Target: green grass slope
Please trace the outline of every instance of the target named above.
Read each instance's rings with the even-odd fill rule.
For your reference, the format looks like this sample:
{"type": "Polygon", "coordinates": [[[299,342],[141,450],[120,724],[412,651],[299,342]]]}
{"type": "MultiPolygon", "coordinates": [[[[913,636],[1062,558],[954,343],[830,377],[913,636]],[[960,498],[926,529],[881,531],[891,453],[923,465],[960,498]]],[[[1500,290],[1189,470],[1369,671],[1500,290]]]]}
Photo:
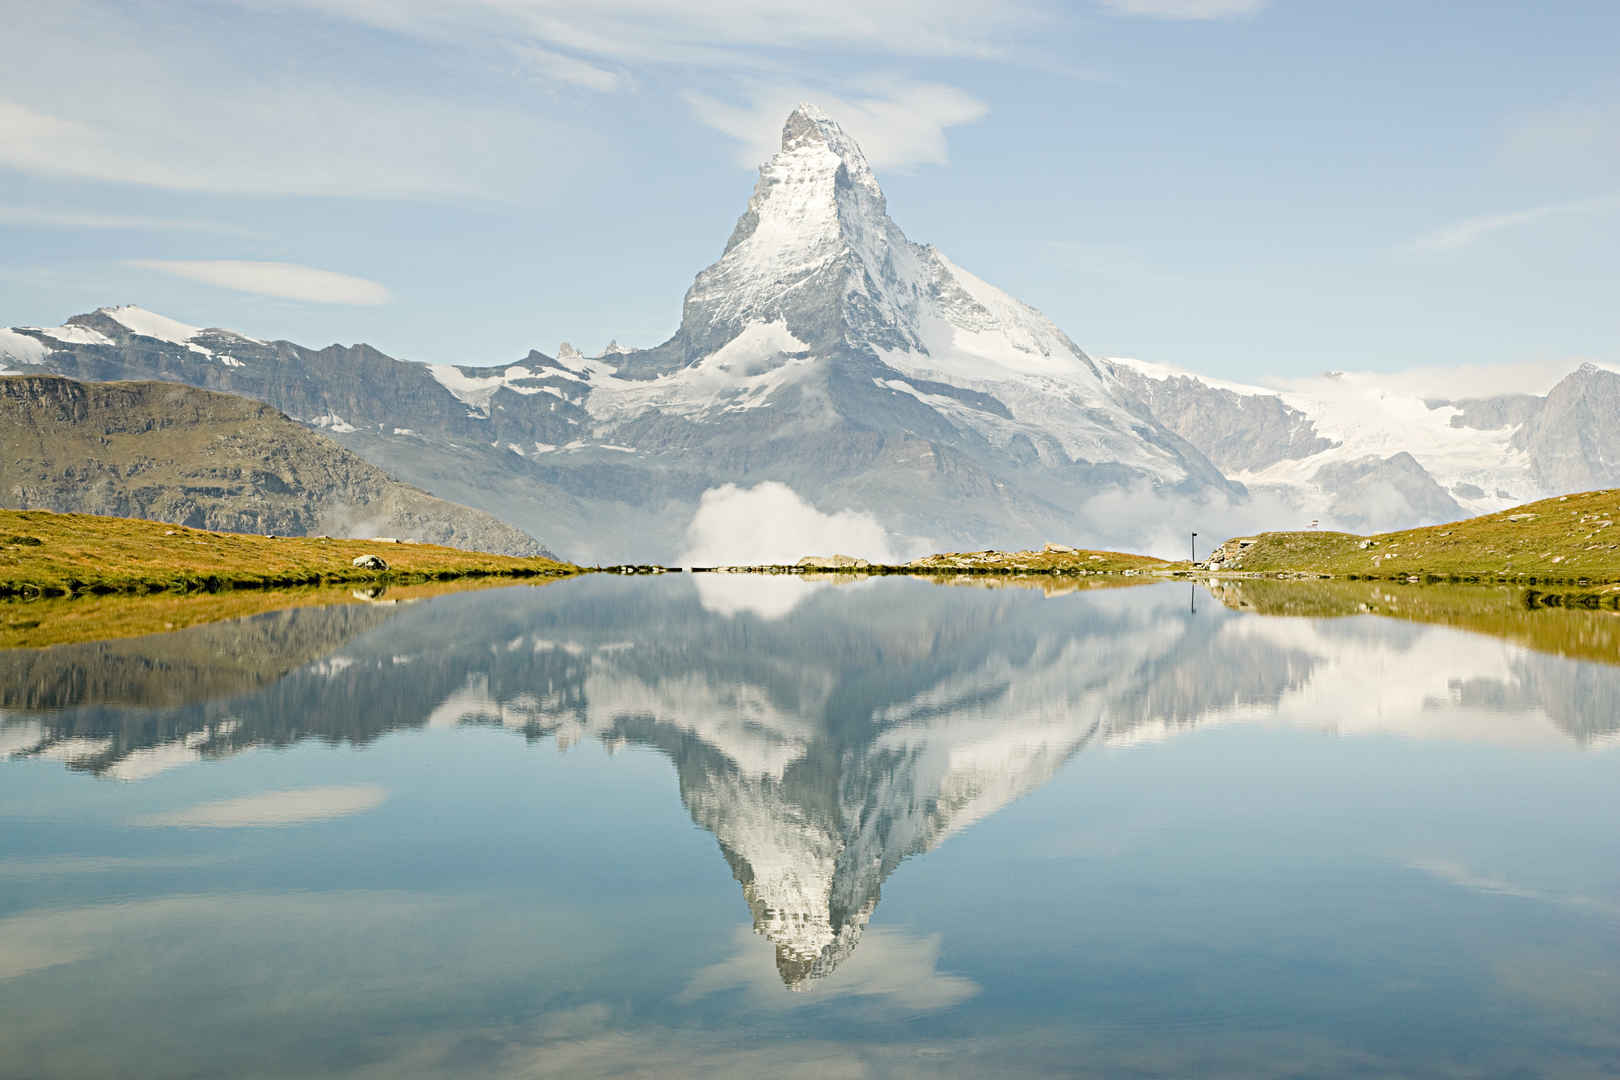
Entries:
{"type": "Polygon", "coordinates": [[[1620,580],[1620,490],[1612,489],[1556,497],[1502,512],[1452,523],[1364,537],[1336,532],[1274,532],[1228,540],[1204,564],[1209,570],[1263,573],[1311,573],[1379,579],[1442,577],[1471,581],[1519,580],[1532,577],[1539,580],[1609,582],[1620,580]]]}
{"type": "Polygon", "coordinates": [[[490,576],[553,577],[576,573],[580,568],[546,558],[495,555],[425,544],[380,543],[375,540],[280,538],[202,530],[139,519],[33,511],[0,510],[0,596],[208,590],[267,587],[378,580],[404,582],[490,576]],[[365,554],[376,554],[389,565],[386,575],[353,567],[352,559],[365,554]]]}

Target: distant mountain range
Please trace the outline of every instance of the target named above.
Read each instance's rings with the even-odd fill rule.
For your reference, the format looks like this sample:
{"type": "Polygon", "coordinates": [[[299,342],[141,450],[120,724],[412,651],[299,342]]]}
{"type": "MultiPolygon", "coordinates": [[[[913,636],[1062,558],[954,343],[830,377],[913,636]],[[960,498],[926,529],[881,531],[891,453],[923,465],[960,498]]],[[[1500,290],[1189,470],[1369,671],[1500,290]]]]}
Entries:
{"type": "Polygon", "coordinates": [[[1620,479],[1620,374],[1587,363],[1567,375],[1546,394],[1474,395],[1463,384],[1450,396],[1428,396],[1406,389],[1403,378],[1363,373],[1329,373],[1280,390],[1221,381],[1134,360],[1109,360],[1110,369],[1163,423],[1203,451],[1229,477],[1254,493],[1275,493],[1300,512],[1359,532],[1397,529],[1493,512],[1553,495],[1617,486],[1620,479]]]}
{"type": "Polygon", "coordinates": [[[411,484],[495,514],[576,559],[674,559],[701,494],[717,485],[783,481],[821,509],[868,512],[899,538],[898,548],[1030,547],[1046,540],[1114,544],[1168,516],[1198,519],[1191,507],[1251,506],[1287,521],[1246,520],[1247,529],[1305,524],[1385,530],[1443,520],[1570,490],[1620,484],[1620,439],[1611,424],[1620,375],[1583,367],[1546,396],[1416,398],[1371,375],[1327,377],[1290,392],[1232,384],[1127,360],[1094,361],[1044,316],[958,267],[933,247],[913,244],[888,215],[885,197],[861,150],[833,121],[809,105],[795,110],[719,260],[698,274],[685,299],[680,330],[660,346],[583,355],[568,344],[500,366],[424,365],[392,358],[364,345],[318,349],[182,324],[135,307],[103,308],[56,327],[0,329],[0,365],[91,379],[165,379],[239,394],[272,404],[411,484]]]}
{"type": "Polygon", "coordinates": [[[199,528],[283,535],[391,536],[508,554],[537,555],[545,551],[533,538],[481,511],[452,504],[399,482],[327,438],[287,418],[272,407],[237,396],[163,382],[82,383],[58,376],[0,376],[0,503],[10,507],[139,517],[199,528]]]}

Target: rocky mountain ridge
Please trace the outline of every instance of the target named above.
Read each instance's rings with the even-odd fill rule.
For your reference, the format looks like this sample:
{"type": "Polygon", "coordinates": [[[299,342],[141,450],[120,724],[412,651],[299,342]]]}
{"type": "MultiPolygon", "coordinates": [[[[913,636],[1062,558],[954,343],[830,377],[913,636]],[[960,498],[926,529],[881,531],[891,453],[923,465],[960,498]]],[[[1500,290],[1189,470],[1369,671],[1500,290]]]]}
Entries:
{"type": "Polygon", "coordinates": [[[1336,372],[1274,388],[1232,383],[1138,360],[1110,359],[1110,368],[1167,426],[1204,451],[1226,474],[1256,494],[1280,497],[1301,519],[1320,518],[1323,525],[1359,532],[1398,529],[1489,513],[1555,495],[1615,486],[1620,480],[1620,435],[1608,421],[1620,406],[1620,373],[1587,363],[1562,378],[1544,395],[1520,393],[1444,398],[1420,394],[1400,376],[1336,372]]]}
{"type": "Polygon", "coordinates": [[[259,402],[169,382],[80,383],[60,376],[0,376],[0,503],[8,507],[137,517],[218,531],[286,535],[393,536],[503,554],[537,555],[546,553],[535,539],[483,512],[449,503],[395,480],[332,441],[259,402]]]}
{"type": "Polygon", "coordinates": [[[903,234],[860,147],[814,106],[794,110],[720,258],[698,274],[684,298],[680,330],[653,349],[610,347],[591,357],[567,344],[505,364],[413,364],[360,344],[316,349],[179,323],[135,307],[101,308],[57,327],[0,329],[0,370],[53,372],[87,380],[163,379],[267,401],[401,479],[540,535],[566,556],[585,561],[674,561],[686,550],[685,530],[706,490],[781,481],[821,510],[869,513],[894,537],[896,551],[1037,547],[1047,541],[1143,549],[1194,517],[1206,531],[1320,525],[1365,532],[1449,520],[1552,494],[1620,484],[1620,439],[1604,421],[1619,399],[1612,371],[1578,370],[1550,394],[1425,399],[1392,377],[1342,373],[1277,389],[1231,383],[1136,360],[1093,360],[1047,318],[903,234]]]}

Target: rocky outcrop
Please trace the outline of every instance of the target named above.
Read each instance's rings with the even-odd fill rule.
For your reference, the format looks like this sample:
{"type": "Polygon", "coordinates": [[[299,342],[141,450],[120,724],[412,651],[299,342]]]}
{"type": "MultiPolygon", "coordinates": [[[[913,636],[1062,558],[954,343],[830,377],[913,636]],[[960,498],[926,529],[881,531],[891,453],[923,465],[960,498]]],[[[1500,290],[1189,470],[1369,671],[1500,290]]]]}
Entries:
{"type": "Polygon", "coordinates": [[[1483,430],[1496,430],[1518,427],[1535,416],[1545,399],[1531,394],[1509,394],[1484,398],[1453,401],[1432,400],[1428,403],[1434,408],[1451,407],[1458,411],[1449,418],[1449,424],[1456,428],[1471,428],[1483,430]]]}
{"type": "Polygon", "coordinates": [[[291,536],[396,534],[426,542],[512,555],[544,554],[540,543],[488,514],[441,500],[390,478],[386,473],[262,403],[172,383],[83,383],[51,376],[0,377],[0,506],[137,517],[214,530],[291,536]]]}
{"type": "Polygon", "coordinates": [[[1150,378],[1130,366],[1116,363],[1112,368],[1117,377],[1140,400],[1155,419],[1205,453],[1216,466],[1228,473],[1257,471],[1284,461],[1303,459],[1338,445],[1335,441],[1319,435],[1311,418],[1274,395],[1244,394],[1211,386],[1191,376],[1174,375],[1161,379],[1150,378]]]}
{"type": "Polygon", "coordinates": [[[1533,475],[1549,494],[1583,491],[1615,486],[1620,480],[1620,379],[1620,375],[1587,363],[1555,385],[1540,408],[1515,434],[1512,445],[1529,453],[1533,475]]]}
{"type": "Polygon", "coordinates": [[[825,569],[867,569],[872,565],[868,560],[846,555],[836,554],[827,556],[813,555],[802,557],[795,565],[808,568],[825,569]]]}
{"type": "Polygon", "coordinates": [[[1353,461],[1329,463],[1317,470],[1312,479],[1330,498],[1327,509],[1334,520],[1353,530],[1377,529],[1390,520],[1435,523],[1454,520],[1467,516],[1462,508],[1409,453],[1402,452],[1386,458],[1371,456],[1353,461]]]}

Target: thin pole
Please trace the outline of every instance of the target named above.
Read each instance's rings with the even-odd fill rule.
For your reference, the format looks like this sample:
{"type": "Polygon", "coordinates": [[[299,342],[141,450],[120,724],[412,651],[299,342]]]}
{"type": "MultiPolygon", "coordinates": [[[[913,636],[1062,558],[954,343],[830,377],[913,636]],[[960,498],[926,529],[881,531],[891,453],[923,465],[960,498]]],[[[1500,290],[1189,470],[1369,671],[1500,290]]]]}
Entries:
{"type": "Polygon", "coordinates": [[[1198,534],[1195,531],[1191,533],[1191,540],[1192,562],[1196,564],[1196,538],[1198,534]]]}

